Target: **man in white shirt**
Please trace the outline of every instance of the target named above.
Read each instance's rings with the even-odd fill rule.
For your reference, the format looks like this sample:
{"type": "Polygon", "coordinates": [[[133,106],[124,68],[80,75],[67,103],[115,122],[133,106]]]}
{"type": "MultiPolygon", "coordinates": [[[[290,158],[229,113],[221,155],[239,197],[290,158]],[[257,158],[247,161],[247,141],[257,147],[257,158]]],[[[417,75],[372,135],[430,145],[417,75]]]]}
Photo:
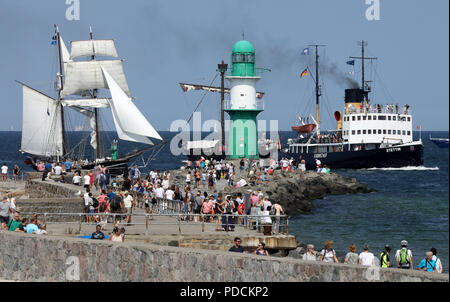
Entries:
{"type": "Polygon", "coordinates": [[[60,176],[62,172],[62,170],[61,166],[58,164],[57,163],[53,169],[53,174],[56,176],[60,176]]]}
{"type": "Polygon", "coordinates": [[[374,266],[375,264],[374,260],[375,258],[373,254],[374,253],[369,252],[369,247],[367,244],[363,246],[364,252],[360,253],[359,258],[359,262],[357,262],[361,265],[368,266],[374,266]]]}
{"type": "Polygon", "coordinates": [[[83,179],[84,187],[87,189],[91,188],[90,187],[90,177],[88,173],[86,172],[84,176],[83,175],[83,179]]]}
{"type": "MultiPolygon", "coordinates": [[[[90,205],[92,202],[92,198],[89,196],[90,190],[89,188],[86,188],[86,191],[84,195],[83,196],[85,211],[86,214],[88,214],[90,210],[90,205]]],[[[90,220],[91,216],[86,216],[86,221],[89,222],[90,222],[90,220]]]]}
{"type": "Polygon", "coordinates": [[[134,204],[133,199],[133,197],[128,193],[130,192],[126,191],[124,193],[124,200],[123,198],[124,203],[124,207],[126,211],[127,216],[126,217],[126,223],[128,226],[131,221],[132,208],[134,204]]]}
{"type": "Polygon", "coordinates": [[[2,177],[2,181],[7,181],[8,166],[5,165],[7,164],[3,164],[2,168],[1,166],[2,177]]]}
{"type": "Polygon", "coordinates": [[[73,177],[72,181],[74,185],[80,186],[81,184],[81,176],[76,173],[73,177]]]}

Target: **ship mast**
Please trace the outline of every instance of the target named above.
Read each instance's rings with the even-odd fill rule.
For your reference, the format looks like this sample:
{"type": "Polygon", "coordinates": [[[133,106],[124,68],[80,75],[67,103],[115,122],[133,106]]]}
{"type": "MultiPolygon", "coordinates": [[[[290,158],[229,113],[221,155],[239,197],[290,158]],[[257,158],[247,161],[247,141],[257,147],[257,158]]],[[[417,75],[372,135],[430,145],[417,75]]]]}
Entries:
{"type": "Polygon", "coordinates": [[[218,69],[221,75],[221,85],[220,89],[221,97],[221,101],[220,105],[221,111],[221,140],[222,146],[221,148],[222,154],[225,154],[225,130],[224,105],[224,101],[225,87],[224,76],[228,66],[224,61],[222,58],[222,62],[218,65],[218,69]]]}
{"type": "MultiPolygon", "coordinates": [[[[94,108],[95,127],[96,139],[96,146],[95,159],[97,159],[101,158],[100,141],[100,136],[98,124],[98,108],[94,108]]],[[[97,89],[93,89],[93,97],[94,99],[97,98],[97,89]]],[[[92,28],[90,25],[90,40],[93,40],[93,35],[92,28]]],[[[95,60],[95,54],[93,54],[91,58],[93,60],[95,60]]]]}
{"type": "Polygon", "coordinates": [[[308,46],[315,47],[315,71],[316,75],[315,80],[316,88],[315,86],[316,102],[316,113],[317,131],[318,136],[320,133],[320,123],[319,104],[319,99],[321,95],[320,87],[319,82],[319,71],[318,73],[319,67],[319,62],[318,47],[324,47],[327,45],[320,45],[314,44],[316,45],[310,45],[308,46]]]}
{"type": "Polygon", "coordinates": [[[360,59],[361,61],[362,74],[361,89],[362,89],[364,93],[363,94],[364,101],[368,102],[367,94],[370,90],[366,88],[366,83],[370,81],[365,81],[365,60],[374,60],[378,59],[375,57],[371,58],[369,57],[365,57],[364,46],[365,46],[369,45],[367,41],[361,40],[363,41],[358,42],[358,45],[361,46],[361,57],[355,57],[351,56],[348,58],[355,59],[360,59]]]}
{"type": "Polygon", "coordinates": [[[60,70],[59,75],[60,85],[58,91],[58,100],[60,103],[61,120],[62,142],[62,146],[63,150],[61,156],[65,156],[66,152],[65,135],[65,130],[64,111],[63,106],[61,101],[61,92],[63,89],[63,78],[62,63],[61,46],[61,42],[59,29],[57,24],[54,25],[57,38],[58,48],[59,64],[59,68],[60,70]]]}

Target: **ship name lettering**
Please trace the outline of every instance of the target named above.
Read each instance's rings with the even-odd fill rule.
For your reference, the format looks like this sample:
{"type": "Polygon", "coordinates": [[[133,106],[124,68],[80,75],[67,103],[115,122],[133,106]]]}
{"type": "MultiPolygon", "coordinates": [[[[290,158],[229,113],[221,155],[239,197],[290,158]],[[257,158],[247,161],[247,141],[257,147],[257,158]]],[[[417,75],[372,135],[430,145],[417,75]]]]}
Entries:
{"type": "Polygon", "coordinates": [[[385,151],[388,152],[397,152],[401,151],[401,148],[389,148],[385,151]]]}

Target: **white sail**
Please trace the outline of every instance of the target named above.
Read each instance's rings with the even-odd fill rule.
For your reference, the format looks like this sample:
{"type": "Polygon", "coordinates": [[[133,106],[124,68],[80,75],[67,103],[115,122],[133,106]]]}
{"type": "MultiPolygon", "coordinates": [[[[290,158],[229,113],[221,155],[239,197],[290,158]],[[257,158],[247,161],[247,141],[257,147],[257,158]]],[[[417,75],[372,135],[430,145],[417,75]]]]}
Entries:
{"type": "Polygon", "coordinates": [[[108,98],[93,98],[91,99],[69,99],[63,100],[61,101],[64,107],[65,106],[73,107],[75,106],[79,107],[100,108],[108,108],[110,99],[108,98]]]}
{"type": "Polygon", "coordinates": [[[119,139],[129,141],[142,143],[146,144],[153,145],[153,142],[147,137],[133,134],[129,133],[123,131],[118,121],[117,114],[115,110],[114,106],[111,106],[111,109],[115,127],[118,135],[119,139]]]}
{"type": "Polygon", "coordinates": [[[115,81],[105,68],[101,68],[108,84],[112,97],[111,102],[111,106],[113,117],[115,120],[116,129],[119,128],[118,133],[123,132],[123,137],[128,136],[128,140],[136,141],[145,142],[141,139],[149,137],[162,140],[161,136],[158,133],[143,115],[115,81]]]}
{"type": "Polygon", "coordinates": [[[71,58],[70,60],[70,55],[62,38],[60,34],[60,38],[61,52],[62,60],[64,67],[64,71],[66,71],[66,63],[68,62],[72,62],[71,58]]]}
{"type": "Polygon", "coordinates": [[[128,95],[130,95],[130,91],[128,85],[123,69],[123,65],[121,60],[106,60],[98,61],[92,60],[94,61],[68,62],[65,75],[64,88],[61,93],[62,98],[73,94],[80,94],[88,89],[109,88],[102,71],[101,67],[108,71],[108,72],[121,89],[128,95]]]}
{"type": "Polygon", "coordinates": [[[114,40],[109,39],[107,40],[95,40],[73,41],[71,43],[71,50],[70,59],[78,58],[85,56],[102,56],[119,57],[115,47],[114,40]]]}
{"type": "Polygon", "coordinates": [[[22,127],[22,132],[21,151],[35,155],[48,156],[62,156],[63,148],[61,114],[59,104],[56,100],[37,91],[23,84],[23,104],[22,127]]]}

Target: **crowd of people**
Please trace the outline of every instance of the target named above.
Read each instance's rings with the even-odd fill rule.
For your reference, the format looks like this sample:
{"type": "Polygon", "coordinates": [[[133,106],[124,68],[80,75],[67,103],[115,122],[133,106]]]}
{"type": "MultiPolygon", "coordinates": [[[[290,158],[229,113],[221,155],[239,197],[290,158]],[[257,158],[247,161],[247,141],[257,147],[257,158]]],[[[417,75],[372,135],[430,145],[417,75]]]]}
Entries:
{"type": "MultiPolygon", "coordinates": [[[[369,250],[369,245],[365,244],[361,253],[356,253],[357,249],[356,245],[353,243],[349,246],[349,250],[343,259],[343,263],[366,266],[378,266],[384,268],[414,269],[413,264],[413,257],[412,252],[408,247],[408,242],[405,240],[401,240],[400,249],[396,250],[394,255],[394,259],[391,259],[391,247],[386,244],[384,250],[380,252],[378,258],[369,250]]],[[[338,263],[340,262],[333,247],[333,241],[329,240],[324,242],[324,247],[320,252],[316,251],[313,244],[307,244],[306,251],[302,256],[302,260],[311,261],[319,261],[329,263],[338,263]]],[[[437,256],[437,252],[436,248],[432,248],[425,253],[425,257],[421,260],[417,268],[418,270],[423,271],[439,273],[443,273],[443,266],[441,260],[437,256]]],[[[247,253],[247,250],[241,245],[242,241],[238,236],[234,240],[234,245],[228,250],[232,252],[247,253]]],[[[253,253],[259,255],[269,255],[269,253],[265,248],[265,244],[261,241],[253,253]]]]}

